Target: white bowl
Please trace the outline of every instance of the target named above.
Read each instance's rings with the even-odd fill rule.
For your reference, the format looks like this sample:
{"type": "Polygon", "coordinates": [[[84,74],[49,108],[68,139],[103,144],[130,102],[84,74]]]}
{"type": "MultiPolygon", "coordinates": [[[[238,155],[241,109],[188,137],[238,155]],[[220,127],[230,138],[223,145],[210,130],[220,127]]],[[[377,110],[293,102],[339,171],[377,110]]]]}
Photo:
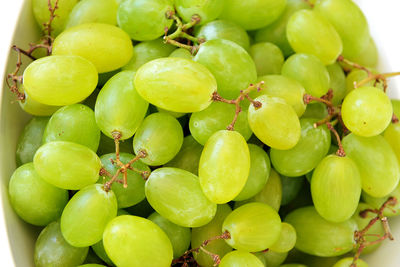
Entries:
{"type": "MultiPolygon", "coordinates": [[[[1,266],[11,266],[26,267],[33,266],[33,250],[35,241],[40,229],[23,222],[13,211],[8,200],[8,181],[15,168],[15,150],[18,137],[29,117],[20,108],[9,91],[7,86],[4,82],[0,96],[0,120],[1,126],[0,145],[0,230],[1,266]]],[[[400,71],[400,39],[397,28],[400,23],[400,18],[398,12],[400,8],[400,1],[394,0],[373,1],[369,0],[358,0],[357,2],[367,16],[372,34],[378,46],[380,58],[379,70],[383,72],[400,71]]],[[[0,56],[0,74],[3,75],[14,70],[16,59],[15,53],[10,53],[11,43],[26,48],[28,43],[39,39],[40,33],[32,14],[30,0],[3,0],[0,4],[0,23],[1,27],[0,56]]],[[[400,218],[391,219],[391,225],[395,240],[391,242],[387,241],[374,253],[364,257],[371,267],[400,267],[400,218]]],[[[395,78],[390,81],[389,96],[400,99],[400,78],[395,78]]],[[[22,62],[30,62],[25,57],[22,62]]]]}

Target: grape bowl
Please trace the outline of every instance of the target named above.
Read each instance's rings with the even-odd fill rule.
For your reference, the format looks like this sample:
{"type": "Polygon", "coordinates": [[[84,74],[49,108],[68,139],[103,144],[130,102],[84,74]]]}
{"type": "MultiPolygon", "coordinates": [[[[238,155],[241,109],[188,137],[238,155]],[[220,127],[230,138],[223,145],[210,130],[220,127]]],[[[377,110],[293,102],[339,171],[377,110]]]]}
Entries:
{"type": "MultiPolygon", "coordinates": [[[[382,199],[399,189],[398,151],[386,153],[396,149],[400,134],[387,125],[396,123],[395,109],[382,90],[392,99],[400,99],[400,78],[396,75],[378,76],[400,70],[399,38],[393,29],[400,23],[397,13],[400,5],[396,0],[381,1],[354,0],[368,20],[347,18],[352,9],[342,17],[334,13],[335,4],[346,6],[352,0],[254,0],[254,5],[232,0],[232,5],[213,0],[210,5],[198,6],[199,0],[99,0],[97,10],[93,0],[70,1],[71,8],[47,8],[46,0],[19,0],[10,5],[1,2],[0,8],[13,10],[0,21],[9,28],[4,31],[0,61],[3,84],[0,96],[1,127],[0,144],[0,241],[3,266],[56,266],[58,243],[62,243],[66,259],[59,267],[94,263],[110,266],[148,266],[195,266],[195,260],[202,266],[248,266],[339,267],[350,266],[351,261],[334,265],[342,257],[352,258],[357,251],[374,249],[374,245],[353,249],[353,236],[360,246],[364,237],[356,218],[356,210],[371,219],[378,213],[386,234],[391,233],[393,240],[379,232],[384,239],[375,251],[360,256],[371,267],[398,267],[400,263],[400,218],[388,215],[392,206],[399,210],[397,198],[382,199]],[[302,175],[300,186],[309,196],[308,200],[299,196],[299,190],[288,200],[282,199],[282,188],[302,175]],[[379,59],[369,55],[359,58],[352,55],[375,44],[379,59]],[[357,109],[360,99],[379,107],[379,112],[371,113],[357,109]],[[326,144],[304,153],[310,157],[301,161],[293,160],[301,149],[311,147],[315,143],[326,144]],[[284,41],[271,30],[279,28],[279,20],[287,23],[284,41]],[[272,263],[266,254],[287,256],[286,262],[272,263]],[[41,141],[30,158],[26,156],[31,140],[41,141]],[[50,24],[41,28],[57,38],[44,38],[36,20],[50,24]],[[28,44],[40,41],[43,48],[30,53],[28,44]],[[345,177],[340,184],[346,190],[334,190],[336,178],[345,177]],[[304,253],[313,254],[315,262],[303,260],[304,253]],[[346,20],[352,21],[353,33],[347,31],[346,20]],[[336,242],[335,252],[324,248],[333,246],[328,242],[336,242]],[[286,3],[298,12],[286,12],[286,3]],[[280,190],[280,199],[268,196],[280,190]],[[61,27],[59,20],[63,15],[68,18],[61,27]],[[383,155],[371,160],[367,153],[383,155]],[[146,211],[137,209],[145,200],[146,211]],[[156,10],[163,16],[156,16],[148,10],[156,10]],[[334,82],[341,79],[343,91],[334,82]],[[326,115],[314,119],[316,111],[326,115]],[[358,204],[361,195],[366,204],[358,204]],[[30,57],[39,58],[31,63],[30,57]]],[[[359,260],[356,266],[365,267],[359,260]]]]}

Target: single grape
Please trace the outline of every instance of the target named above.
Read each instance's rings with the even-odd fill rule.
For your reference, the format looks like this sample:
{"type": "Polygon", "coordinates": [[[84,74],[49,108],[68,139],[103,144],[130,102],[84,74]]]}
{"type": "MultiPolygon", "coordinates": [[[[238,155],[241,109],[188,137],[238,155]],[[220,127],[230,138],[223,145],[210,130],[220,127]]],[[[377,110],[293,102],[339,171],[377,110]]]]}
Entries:
{"type": "Polygon", "coordinates": [[[178,13],[184,22],[190,22],[193,15],[198,15],[200,18],[200,25],[201,25],[214,20],[220,15],[223,10],[224,6],[224,0],[210,0],[206,1],[202,0],[175,0],[174,3],[176,9],[178,13]]]}
{"type": "MultiPolygon", "coordinates": [[[[400,185],[396,185],[398,186],[390,193],[386,196],[378,198],[370,196],[370,195],[365,192],[362,193],[362,199],[367,203],[372,206],[376,209],[379,209],[389,198],[390,197],[395,197],[398,201],[400,198],[400,185]]],[[[397,202],[395,206],[390,206],[390,208],[384,210],[384,216],[391,217],[399,215],[400,211],[400,202],[397,202]]]]}
{"type": "Polygon", "coordinates": [[[282,66],[284,62],[284,57],[281,50],[275,45],[271,43],[264,42],[260,43],[253,44],[250,48],[249,53],[254,61],[256,66],[258,76],[261,76],[269,74],[280,74],[282,66]]]}
{"type": "Polygon", "coordinates": [[[393,150],[393,151],[396,155],[397,159],[400,165],[400,123],[390,123],[389,125],[384,132],[383,135],[385,139],[389,144],[393,150]]]}
{"type": "Polygon", "coordinates": [[[392,107],[393,105],[393,110],[394,114],[398,117],[400,117],[400,100],[395,99],[391,99],[392,107]]]}
{"type": "Polygon", "coordinates": [[[38,102],[33,99],[25,92],[24,91],[25,99],[17,102],[19,103],[19,104],[22,109],[23,110],[28,113],[35,116],[49,116],[51,115],[61,107],[62,106],[52,106],[41,103],[38,102]]]}
{"type": "Polygon", "coordinates": [[[166,113],[177,119],[182,117],[186,115],[186,113],[175,112],[166,110],[158,107],[156,107],[157,111],[161,113],[166,113]]]}
{"type": "Polygon", "coordinates": [[[144,200],[137,204],[131,207],[126,208],[126,209],[129,213],[130,214],[142,217],[147,217],[153,213],[154,211],[154,210],[148,202],[146,198],[144,200]]]}
{"type": "MultiPolygon", "coordinates": [[[[110,266],[114,266],[113,262],[111,260],[108,256],[104,248],[103,240],[100,241],[93,245],[91,247],[97,256],[103,261],[110,266]]],[[[125,214],[128,215],[130,214],[125,214]]]]}
{"type": "Polygon", "coordinates": [[[367,67],[373,68],[377,67],[378,62],[379,58],[378,52],[374,39],[370,36],[368,43],[368,45],[360,52],[356,55],[349,55],[348,59],[361,65],[367,67]]]}
{"type": "Polygon", "coordinates": [[[190,60],[194,59],[190,51],[184,48],[179,48],[175,50],[169,55],[169,57],[182,58],[190,60]]]}
{"type": "Polygon", "coordinates": [[[307,105],[306,110],[302,116],[302,118],[306,118],[321,119],[321,120],[327,117],[328,115],[328,113],[326,105],[322,103],[318,102],[312,102],[308,104],[307,105]]]}
{"type": "MultiPolygon", "coordinates": [[[[334,265],[331,267],[350,267],[353,262],[353,258],[351,257],[347,257],[345,258],[344,258],[339,261],[334,265]]],[[[366,262],[361,259],[358,259],[356,262],[356,266],[359,267],[369,267],[369,266],[366,262]]]]}
{"type": "Polygon", "coordinates": [[[296,237],[296,232],[293,226],[287,223],[283,222],[279,238],[278,239],[270,248],[271,251],[274,251],[280,253],[284,253],[289,251],[294,248],[296,241],[297,235],[296,237]]]}
{"type": "Polygon", "coordinates": [[[284,262],[288,255],[288,253],[280,253],[269,250],[270,251],[264,252],[260,252],[254,253],[264,264],[264,266],[278,267],[284,262]]]}
{"type": "Polygon", "coordinates": [[[303,186],[304,182],[304,177],[291,177],[281,176],[282,192],[282,198],[281,205],[283,206],[288,204],[293,200],[294,200],[299,193],[303,186]]]}
{"type": "Polygon", "coordinates": [[[226,254],[221,260],[220,264],[217,266],[224,267],[264,267],[263,263],[253,254],[248,252],[239,250],[235,250],[226,254]]]}
{"type": "Polygon", "coordinates": [[[338,62],[334,63],[334,64],[326,66],[326,68],[329,74],[330,79],[330,83],[329,88],[332,89],[333,96],[332,100],[331,100],[334,105],[339,105],[342,101],[346,94],[346,77],[344,72],[342,68],[338,62]]]}

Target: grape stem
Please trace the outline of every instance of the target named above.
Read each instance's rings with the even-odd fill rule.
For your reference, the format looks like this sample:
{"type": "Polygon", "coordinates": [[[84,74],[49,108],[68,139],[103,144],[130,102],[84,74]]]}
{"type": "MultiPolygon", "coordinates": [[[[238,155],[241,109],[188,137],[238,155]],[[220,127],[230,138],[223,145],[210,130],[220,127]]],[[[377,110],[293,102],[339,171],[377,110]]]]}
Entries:
{"type": "Polygon", "coordinates": [[[308,4],[311,8],[314,8],[314,4],[309,1],[311,0],[303,0],[304,2],[308,4]]]}
{"type": "Polygon", "coordinates": [[[398,123],[399,121],[398,117],[393,113],[391,122],[394,124],[398,123]]]}
{"type": "Polygon", "coordinates": [[[259,91],[262,89],[261,86],[264,85],[264,81],[262,81],[256,84],[250,84],[248,88],[244,90],[241,90],[239,95],[236,99],[232,100],[228,100],[220,96],[216,90],[212,95],[212,101],[223,102],[223,103],[232,104],[236,106],[234,118],[227,128],[227,130],[233,131],[234,129],[235,124],[238,118],[239,114],[242,110],[240,104],[245,98],[251,102],[255,109],[258,109],[262,107],[262,103],[258,101],[253,100],[249,95],[249,93],[255,90],[259,91]]]}
{"type": "Polygon", "coordinates": [[[343,55],[340,55],[337,59],[338,62],[342,62],[354,68],[355,68],[366,71],[369,77],[370,76],[372,75],[372,72],[367,68],[357,63],[351,61],[347,59],[345,59],[343,55]]]}
{"type": "Polygon", "coordinates": [[[398,202],[395,197],[391,197],[386,200],[379,209],[368,209],[364,210],[359,213],[360,217],[365,218],[369,212],[376,214],[376,217],[372,218],[369,223],[365,227],[365,228],[359,231],[355,231],[354,238],[358,248],[356,253],[350,266],[351,267],[357,267],[357,262],[364,248],[370,246],[377,244],[385,240],[385,239],[394,240],[393,236],[391,233],[387,217],[383,215],[384,210],[390,206],[395,206],[398,202]],[[378,221],[381,221],[383,228],[385,233],[377,239],[373,241],[366,241],[366,236],[372,236],[367,234],[368,230],[378,221]]]}
{"type": "Polygon", "coordinates": [[[337,140],[339,149],[338,150],[336,153],[337,156],[341,157],[345,157],[346,155],[346,154],[342,145],[341,139],[338,133],[334,127],[331,122],[326,122],[326,124],[328,128],[335,136],[337,140]]]}
{"type": "Polygon", "coordinates": [[[379,74],[374,74],[370,73],[367,78],[364,79],[357,83],[357,82],[354,83],[354,87],[357,88],[362,86],[366,84],[371,81],[375,80],[375,83],[379,82],[378,81],[382,82],[383,86],[384,92],[386,92],[388,87],[387,81],[387,77],[388,78],[400,75],[400,72],[395,72],[391,73],[379,74]]]}

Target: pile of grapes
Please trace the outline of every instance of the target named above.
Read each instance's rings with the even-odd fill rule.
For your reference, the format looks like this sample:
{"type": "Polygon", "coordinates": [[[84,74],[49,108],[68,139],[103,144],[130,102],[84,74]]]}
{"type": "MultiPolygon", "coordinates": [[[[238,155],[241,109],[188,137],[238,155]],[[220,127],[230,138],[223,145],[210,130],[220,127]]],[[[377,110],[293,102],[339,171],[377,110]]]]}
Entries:
{"type": "Polygon", "coordinates": [[[33,13],[43,32],[42,41],[30,44],[28,49],[13,46],[18,55],[16,70],[8,75],[8,82],[22,109],[33,116],[20,136],[16,152],[17,168],[9,181],[9,194],[12,207],[23,220],[33,225],[44,227],[36,241],[34,260],[36,266],[142,266],[301,267],[362,267],[369,266],[359,257],[375,250],[385,239],[393,239],[387,217],[399,215],[400,102],[386,96],[388,78],[400,73],[381,74],[375,70],[378,56],[364,13],[350,0],[32,0],[33,13]],[[22,58],[32,61],[21,74],[22,58]]]}

